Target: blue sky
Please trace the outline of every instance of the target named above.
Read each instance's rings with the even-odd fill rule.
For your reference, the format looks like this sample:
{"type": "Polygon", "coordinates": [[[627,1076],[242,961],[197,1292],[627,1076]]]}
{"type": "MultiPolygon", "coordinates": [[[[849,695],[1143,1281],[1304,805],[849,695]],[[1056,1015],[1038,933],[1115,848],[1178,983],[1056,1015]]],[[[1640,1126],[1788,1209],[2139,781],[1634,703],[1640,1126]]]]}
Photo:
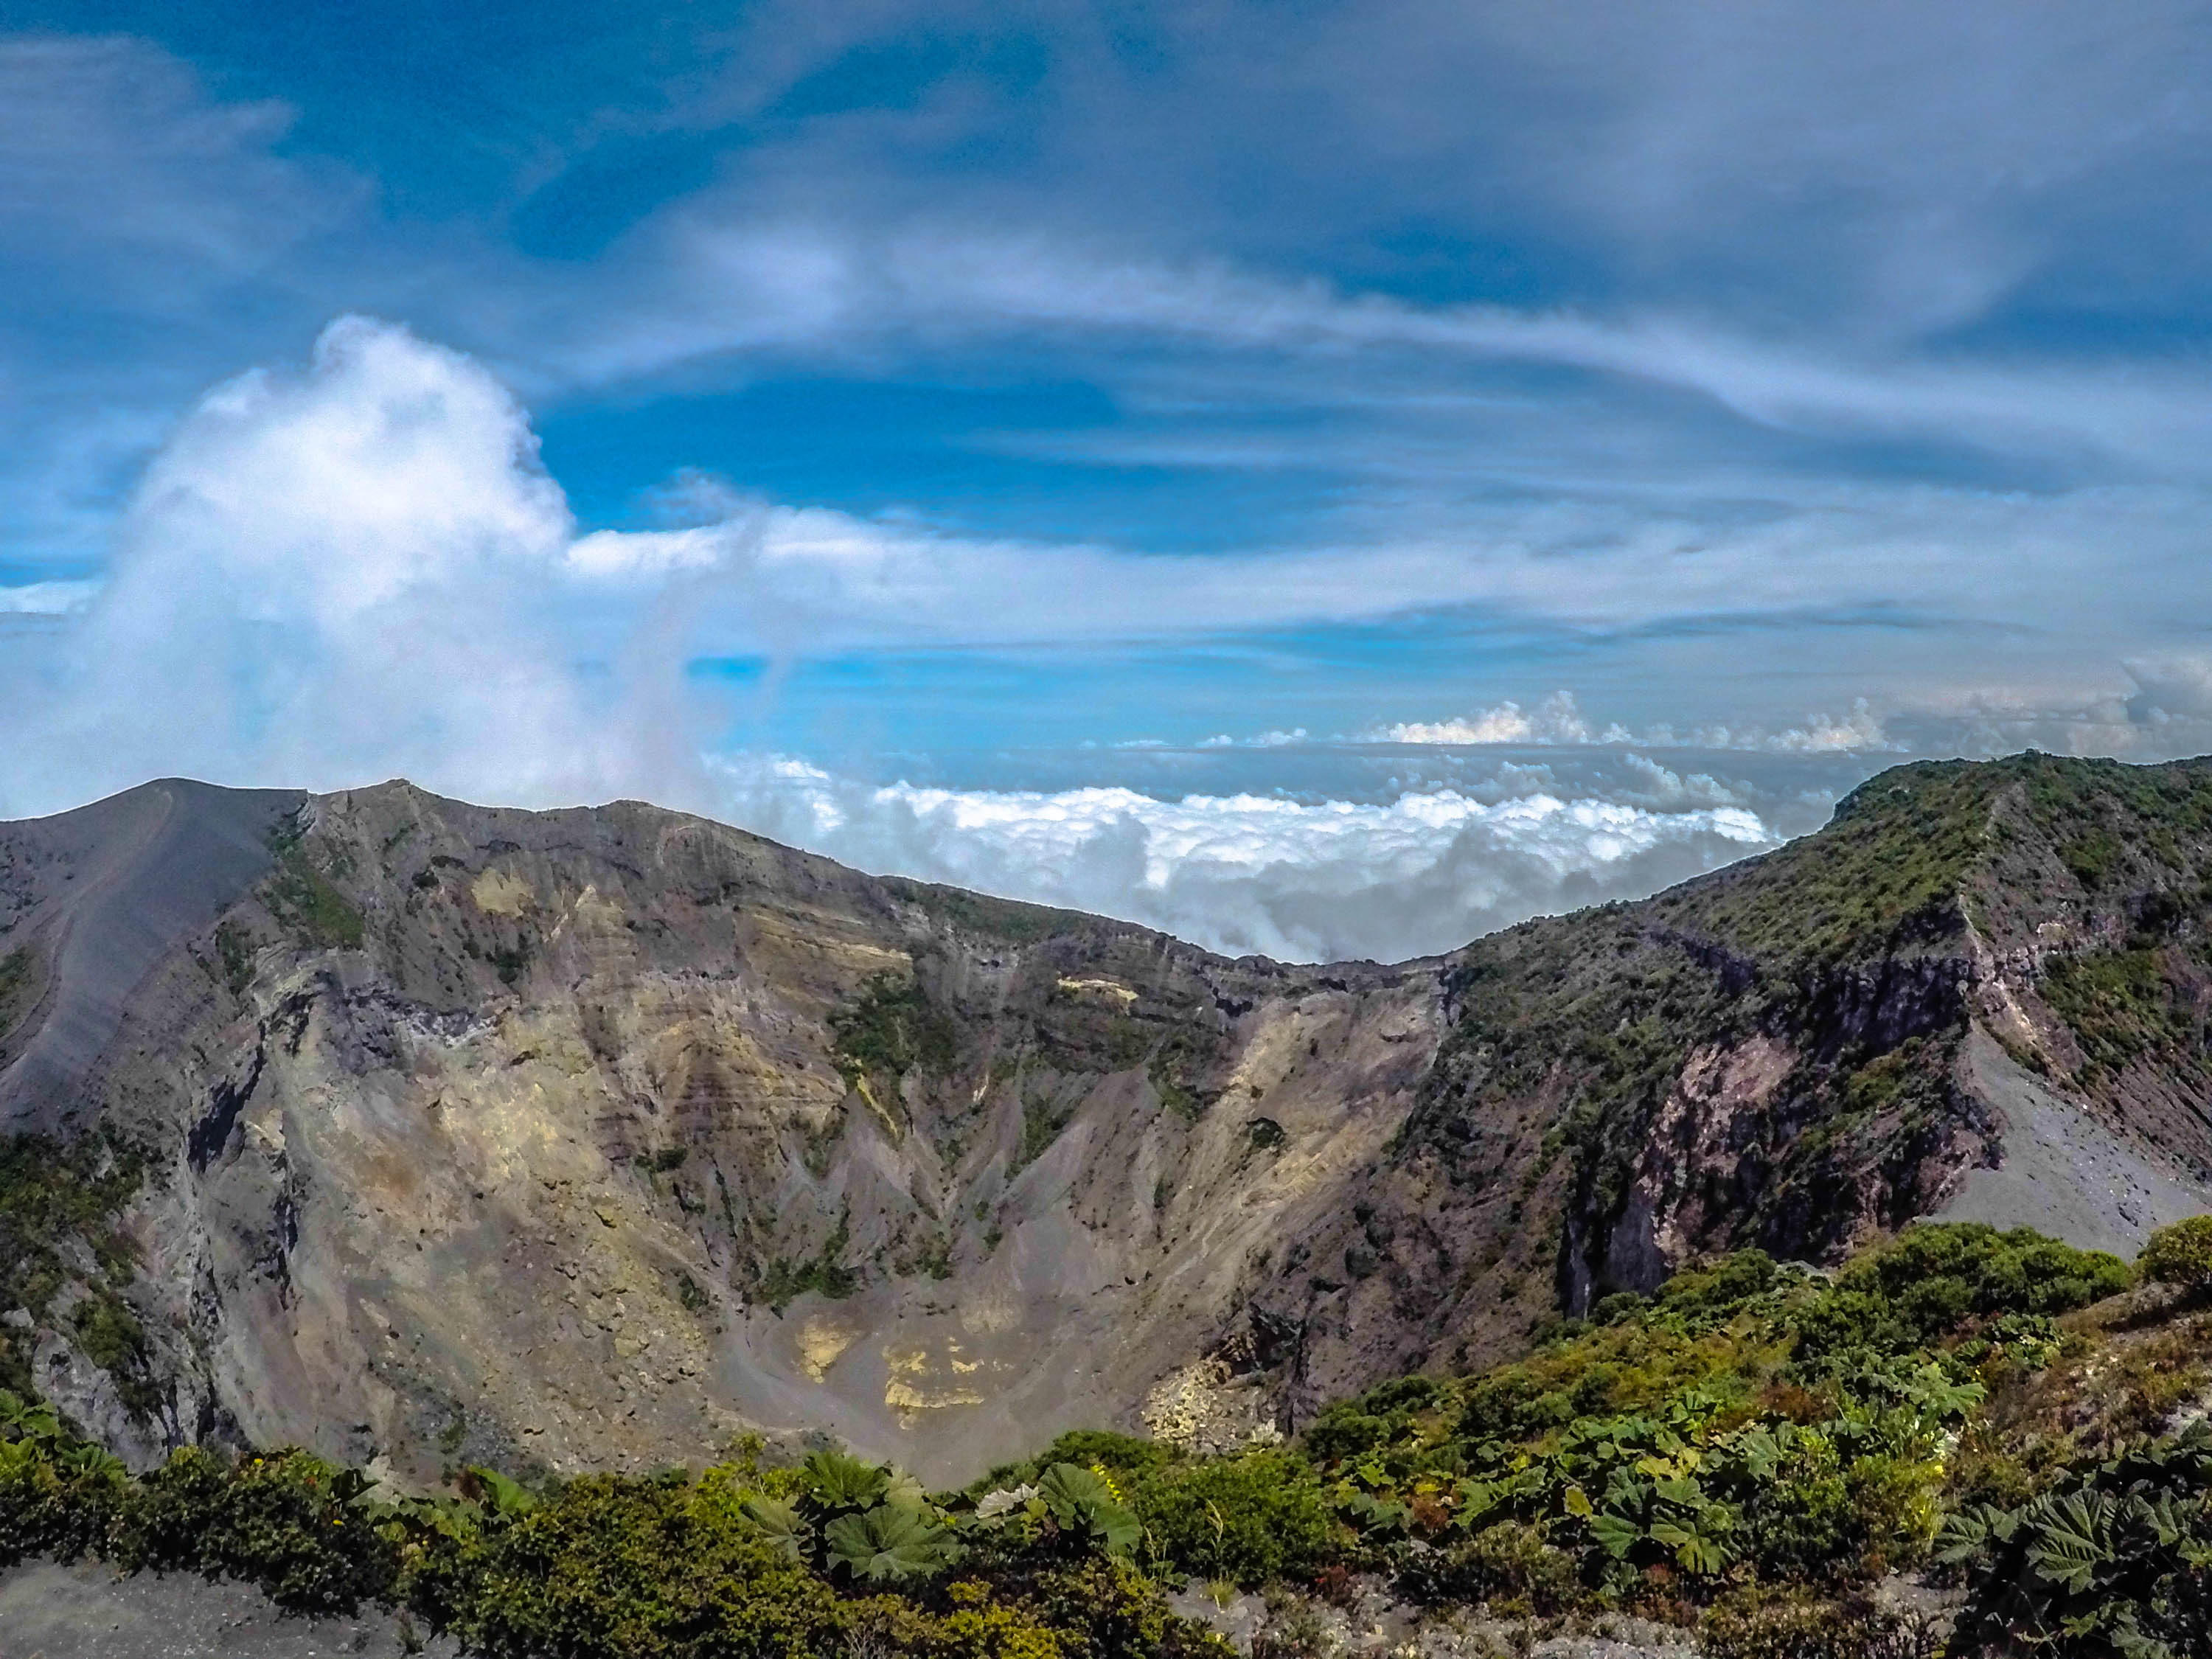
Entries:
{"type": "Polygon", "coordinates": [[[1097,902],[1235,948],[1390,953],[1593,893],[1627,890],[1800,830],[1851,779],[1903,756],[2044,747],[2142,757],[2212,749],[2212,9],[2202,5],[1453,4],[910,5],[0,5],[0,663],[16,763],[0,807],[40,811],[161,771],[328,787],[402,771],[455,793],[532,802],[639,793],[735,817],[854,859],[1097,902]],[[1631,811],[1635,835],[1438,815],[1412,796],[1631,811]]]}

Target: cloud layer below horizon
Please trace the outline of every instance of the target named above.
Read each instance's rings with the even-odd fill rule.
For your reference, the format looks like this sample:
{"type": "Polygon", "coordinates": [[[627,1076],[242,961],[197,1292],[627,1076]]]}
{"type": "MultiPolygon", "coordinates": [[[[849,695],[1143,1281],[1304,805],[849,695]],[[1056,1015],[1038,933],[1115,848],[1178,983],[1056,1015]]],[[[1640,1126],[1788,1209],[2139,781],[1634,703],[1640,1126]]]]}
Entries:
{"type": "Polygon", "coordinates": [[[1645,806],[1530,792],[1482,800],[1449,789],[1407,793],[1382,804],[1194,794],[1169,801],[1118,787],[1042,793],[857,785],[799,762],[769,761],[726,765],[728,814],[755,829],[859,865],[1142,922],[1230,955],[1260,953],[1286,960],[1396,959],[1451,950],[1480,934],[1534,915],[1648,892],[1771,846],[1777,837],[1756,813],[1740,806],[1645,806]]]}

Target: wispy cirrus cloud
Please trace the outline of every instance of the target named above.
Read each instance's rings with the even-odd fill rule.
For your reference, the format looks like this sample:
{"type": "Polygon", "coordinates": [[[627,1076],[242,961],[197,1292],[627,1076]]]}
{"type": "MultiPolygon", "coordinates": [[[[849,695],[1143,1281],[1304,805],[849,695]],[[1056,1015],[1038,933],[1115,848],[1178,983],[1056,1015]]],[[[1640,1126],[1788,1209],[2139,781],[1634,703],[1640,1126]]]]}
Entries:
{"type": "Polygon", "coordinates": [[[278,100],[218,100],[189,64],[143,40],[120,36],[0,35],[0,272],[9,299],[0,315],[0,526],[16,557],[76,568],[103,558],[121,500],[180,410],[210,383],[265,352],[270,327],[294,324],[302,342],[328,317],[309,292],[330,277],[321,239],[360,228],[371,204],[370,182],[327,161],[283,153],[294,112],[278,100]]]}
{"type": "MultiPolygon", "coordinates": [[[[1852,352],[1779,336],[1763,337],[1687,310],[1605,317],[1584,310],[1424,305],[1313,280],[1290,282],[1214,260],[1178,265],[1038,236],[935,225],[883,234],[834,223],[727,222],[704,207],[678,211],[637,255],[653,275],[652,304],[606,307],[604,293],[532,325],[564,373],[585,383],[636,381],[743,352],[863,357],[903,338],[980,343],[1058,334],[1073,354],[1095,356],[1117,342],[1265,357],[1276,364],[1278,396],[1294,403],[1330,395],[1360,402],[1349,383],[1439,382],[1438,353],[1465,365],[1565,368],[1678,392],[1755,425],[1811,434],[1906,436],[2063,464],[2149,468],[2160,475],[2203,478],[2212,392],[2191,365],[1920,358],[1886,347],[1852,352]]],[[[1251,386],[1249,365],[1228,375],[1251,386]]]]}

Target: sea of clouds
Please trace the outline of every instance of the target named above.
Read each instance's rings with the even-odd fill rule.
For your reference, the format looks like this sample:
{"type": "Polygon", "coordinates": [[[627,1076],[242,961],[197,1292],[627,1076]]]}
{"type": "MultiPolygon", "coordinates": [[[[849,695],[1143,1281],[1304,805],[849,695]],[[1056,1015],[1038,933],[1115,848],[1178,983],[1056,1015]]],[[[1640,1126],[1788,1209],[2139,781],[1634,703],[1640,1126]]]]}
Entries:
{"type": "MultiPolygon", "coordinates": [[[[1017,631],[1111,591],[1127,614],[1204,614],[1207,592],[1336,583],[1324,569],[1133,560],[1102,583],[1105,552],[988,546],[735,500],[702,528],[581,534],[515,400],[481,365],[391,326],[356,319],[332,325],[302,371],[251,373],[210,393],[179,425],[137,488],[106,577],[75,593],[17,593],[1,667],[10,812],[52,811],[161,775],[334,789],[399,775],[455,796],[529,806],[636,796],[711,815],[858,865],[1140,921],[1220,950],[1293,958],[1397,957],[1442,950],[1531,915],[1649,890],[1775,844],[1791,810],[1822,805],[1850,777],[1797,789],[1683,772],[1626,751],[1580,769],[1538,762],[1346,775],[1342,790],[1098,784],[1024,788],[861,779],[788,757],[726,750],[683,667],[703,635],[769,652],[898,636],[998,586],[1017,631]]],[[[1448,723],[1363,734],[1403,756],[1508,739],[1566,752],[1627,735],[1591,732],[1568,699],[1522,712],[1512,704],[1448,723]]],[[[1270,733],[1218,746],[1226,757],[1316,746],[1311,739],[1270,733]]],[[[1848,720],[1802,738],[1810,748],[1848,748],[1848,720]]]]}
{"type": "Polygon", "coordinates": [[[844,780],[801,761],[740,758],[720,765],[730,816],[776,838],[824,851],[848,862],[1137,921],[1231,954],[1257,952],[1285,959],[1398,958],[1446,950],[1529,915],[1646,892],[1773,845],[1775,835],[1756,813],[1738,805],[1651,807],[1531,790],[1488,801],[1449,788],[1406,792],[1388,801],[1303,801],[1246,793],[1163,799],[1117,786],[1043,792],[961,790],[844,780]]]}

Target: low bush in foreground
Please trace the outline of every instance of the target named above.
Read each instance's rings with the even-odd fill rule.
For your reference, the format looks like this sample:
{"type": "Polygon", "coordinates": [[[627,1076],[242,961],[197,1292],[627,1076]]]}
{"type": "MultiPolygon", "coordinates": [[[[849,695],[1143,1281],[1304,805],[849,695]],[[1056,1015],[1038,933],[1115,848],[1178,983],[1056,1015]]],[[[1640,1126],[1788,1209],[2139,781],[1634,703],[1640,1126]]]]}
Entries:
{"type": "Polygon", "coordinates": [[[1036,1485],[954,1514],[894,1471],[836,1453],[817,1453],[798,1468],[763,1472],[749,1462],[710,1469],[703,1478],[585,1476],[533,1494],[490,1471],[472,1470],[457,1498],[384,1499],[362,1475],[295,1451],[234,1460],[191,1448],[137,1480],[105,1454],[70,1439],[46,1409],[3,1400],[10,1440],[0,1443],[0,1556],[96,1553],[126,1569],[179,1569],[246,1579],[291,1609],[327,1613],[374,1601],[411,1611],[484,1654],[526,1659],[808,1659],[860,1644],[937,1659],[1191,1659],[1228,1652],[1215,1637],[1169,1613],[1157,1583],[1129,1562],[1140,1528],[1095,1471],[1056,1464],[1036,1485]]]}
{"type": "MultiPolygon", "coordinates": [[[[1226,1651],[1217,1638],[1168,1610],[1163,1591],[1194,1577],[1250,1588],[1288,1583],[1340,1601],[1357,1572],[1384,1573],[1404,1598],[1534,1619],[1626,1612],[1697,1625],[1714,1659],[1926,1653],[1928,1632],[1866,1596],[1884,1574],[1924,1568],[1965,1581],[1971,1600],[1951,1652],[2171,1659],[2212,1650],[2212,1430],[2175,1427],[2174,1413],[2212,1383],[2212,1321],[2189,1302],[2104,1301],[2131,1281],[2125,1265],[2027,1233],[1966,1225],[1917,1227],[1829,1278],[1747,1251],[1678,1275],[1652,1297],[1613,1297],[1522,1360],[1463,1377],[1405,1376],[1327,1409],[1297,1443],[1207,1458],[1108,1432],[1078,1431],[959,1494],[933,1497],[897,1471],[830,1451],[775,1469],[750,1455],[693,1476],[587,1477],[527,1491],[489,1470],[471,1470],[453,1497],[386,1498],[359,1474],[293,1451],[234,1460],[191,1449],[142,1478],[70,1437],[46,1407],[0,1399],[0,1558],[43,1551],[243,1577],[296,1608],[400,1606],[489,1655],[645,1659],[904,1652],[939,1659],[1165,1659],[1226,1651]]],[[[2196,1230],[2160,1235],[2143,1267],[2170,1277],[2186,1270],[2196,1230]]]]}
{"type": "Polygon", "coordinates": [[[2194,1217],[2158,1231],[2152,1235],[2138,1262],[2144,1278],[2176,1285],[2200,1293],[2212,1287],[2212,1215],[2194,1217]]]}

